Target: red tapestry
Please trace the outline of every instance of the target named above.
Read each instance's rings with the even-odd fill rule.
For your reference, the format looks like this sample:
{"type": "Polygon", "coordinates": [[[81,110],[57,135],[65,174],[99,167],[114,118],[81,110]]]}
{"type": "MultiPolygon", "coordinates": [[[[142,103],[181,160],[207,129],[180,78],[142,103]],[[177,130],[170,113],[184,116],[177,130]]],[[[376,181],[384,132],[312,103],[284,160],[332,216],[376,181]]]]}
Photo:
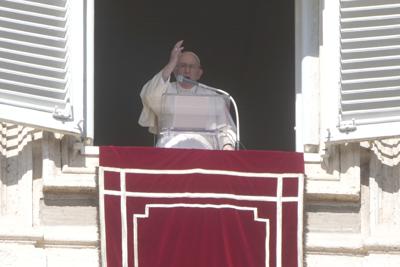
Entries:
{"type": "Polygon", "coordinates": [[[100,207],[103,266],[112,267],[296,267],[302,266],[303,175],[304,171],[303,155],[299,153],[287,152],[253,151],[224,151],[130,147],[100,147],[100,207]]]}

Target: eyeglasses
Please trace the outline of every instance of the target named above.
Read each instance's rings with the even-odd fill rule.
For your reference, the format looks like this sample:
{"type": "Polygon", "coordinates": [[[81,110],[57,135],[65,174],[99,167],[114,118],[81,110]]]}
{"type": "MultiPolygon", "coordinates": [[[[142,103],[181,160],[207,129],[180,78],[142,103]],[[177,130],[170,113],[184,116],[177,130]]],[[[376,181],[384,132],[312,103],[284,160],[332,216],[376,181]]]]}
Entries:
{"type": "Polygon", "coordinates": [[[196,69],[200,68],[200,66],[196,64],[192,64],[180,63],[181,64],[177,64],[177,68],[181,69],[185,69],[188,68],[189,70],[196,69]]]}

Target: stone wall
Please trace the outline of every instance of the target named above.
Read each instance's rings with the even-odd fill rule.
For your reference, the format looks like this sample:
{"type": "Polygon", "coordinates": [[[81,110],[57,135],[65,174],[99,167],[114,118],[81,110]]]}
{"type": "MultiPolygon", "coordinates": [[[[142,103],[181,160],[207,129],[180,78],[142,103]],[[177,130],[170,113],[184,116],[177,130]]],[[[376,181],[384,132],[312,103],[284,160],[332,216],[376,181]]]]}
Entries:
{"type": "Polygon", "coordinates": [[[96,167],[98,163],[98,148],[88,147],[80,150],[80,143],[72,137],[64,136],[20,126],[2,123],[0,127],[1,134],[0,141],[0,266],[47,266],[99,266],[98,207],[96,177],[96,167]]]}
{"type": "Polygon", "coordinates": [[[400,189],[400,167],[398,163],[398,151],[399,141],[394,139],[350,144],[335,145],[327,156],[317,164],[312,161],[313,156],[306,155],[307,192],[305,202],[305,239],[306,249],[305,266],[311,267],[318,266],[400,266],[400,189]]]}

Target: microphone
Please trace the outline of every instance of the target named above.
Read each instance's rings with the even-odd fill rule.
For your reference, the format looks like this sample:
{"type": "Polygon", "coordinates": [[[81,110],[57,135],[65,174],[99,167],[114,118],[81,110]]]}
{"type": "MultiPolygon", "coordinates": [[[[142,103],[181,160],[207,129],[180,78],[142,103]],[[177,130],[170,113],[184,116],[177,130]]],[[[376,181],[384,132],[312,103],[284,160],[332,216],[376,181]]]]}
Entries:
{"type": "Polygon", "coordinates": [[[211,91],[217,92],[224,95],[228,96],[230,100],[234,107],[235,114],[236,120],[236,139],[235,146],[236,150],[238,150],[240,146],[240,131],[239,126],[240,128],[239,119],[239,115],[237,105],[235,101],[231,95],[225,91],[220,89],[209,86],[206,85],[190,79],[182,75],[177,75],[176,78],[177,82],[183,83],[181,82],[183,82],[198,86],[211,91]]]}
{"type": "Polygon", "coordinates": [[[183,82],[187,83],[207,89],[213,91],[226,95],[230,97],[229,93],[226,92],[220,89],[209,86],[198,82],[194,80],[192,80],[182,75],[177,75],[176,78],[177,81],[181,83],[183,82]]]}
{"type": "Polygon", "coordinates": [[[181,83],[183,82],[188,83],[194,85],[198,85],[200,84],[196,81],[190,79],[182,75],[177,75],[176,78],[177,81],[181,83]]]}

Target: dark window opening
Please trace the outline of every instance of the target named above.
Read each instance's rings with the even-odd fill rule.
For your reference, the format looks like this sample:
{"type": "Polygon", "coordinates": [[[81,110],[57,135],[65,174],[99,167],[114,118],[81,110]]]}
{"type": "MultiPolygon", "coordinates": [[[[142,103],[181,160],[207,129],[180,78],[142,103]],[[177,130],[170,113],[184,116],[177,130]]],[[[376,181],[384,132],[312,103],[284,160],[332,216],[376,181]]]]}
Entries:
{"type": "Polygon", "coordinates": [[[170,50],[177,40],[184,39],[185,48],[196,52],[200,57],[205,71],[201,82],[226,90],[234,97],[238,105],[240,117],[241,141],[246,149],[295,150],[294,122],[295,118],[294,59],[294,0],[280,0],[266,1],[262,0],[240,1],[225,0],[181,1],[128,0],[110,1],[96,1],[95,18],[95,145],[146,146],[153,146],[153,136],[144,128],[140,127],[137,122],[142,106],[139,95],[142,86],[168,62],[170,50]]]}

